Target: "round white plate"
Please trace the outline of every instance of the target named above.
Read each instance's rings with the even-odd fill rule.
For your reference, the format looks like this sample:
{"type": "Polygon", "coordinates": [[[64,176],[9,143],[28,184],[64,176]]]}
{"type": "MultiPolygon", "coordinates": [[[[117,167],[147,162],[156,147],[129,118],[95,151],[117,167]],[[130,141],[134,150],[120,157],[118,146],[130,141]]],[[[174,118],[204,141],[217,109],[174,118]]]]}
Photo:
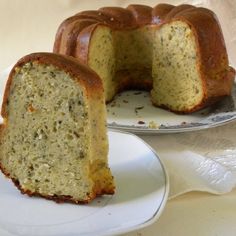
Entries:
{"type": "Polygon", "coordinates": [[[150,97],[148,92],[134,91],[127,91],[117,95],[113,101],[107,105],[108,121],[108,127],[114,129],[118,129],[135,133],[157,134],[160,133],[175,133],[199,130],[223,125],[236,119],[236,85],[234,85],[232,96],[226,98],[214,105],[201,111],[190,114],[180,115],[155,107],[151,104],[150,97]]]}
{"type": "Polygon", "coordinates": [[[12,183],[1,174],[0,175],[0,228],[15,235],[28,236],[85,236],[91,236],[110,235],[122,233],[146,226],[154,222],[160,215],[165,205],[168,195],[169,186],[167,176],[162,164],[156,153],[143,141],[134,135],[120,132],[109,131],[109,160],[111,169],[114,176],[116,187],[116,193],[112,196],[105,196],[95,199],[91,204],[83,205],[67,204],[69,203],[58,204],[51,201],[39,198],[23,195],[14,187],[12,183]]]}

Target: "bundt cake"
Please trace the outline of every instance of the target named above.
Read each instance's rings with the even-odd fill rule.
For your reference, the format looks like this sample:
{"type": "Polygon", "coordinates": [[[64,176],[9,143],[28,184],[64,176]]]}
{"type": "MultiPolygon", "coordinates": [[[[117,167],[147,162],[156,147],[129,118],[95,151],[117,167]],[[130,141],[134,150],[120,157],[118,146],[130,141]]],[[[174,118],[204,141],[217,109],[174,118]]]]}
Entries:
{"type": "Polygon", "coordinates": [[[5,175],[12,179],[16,186],[25,194],[39,196],[57,201],[67,201],[77,203],[87,203],[100,194],[114,194],[114,183],[108,164],[108,144],[106,128],[104,92],[100,78],[91,70],[77,60],[66,56],[49,53],[35,53],[24,57],[13,67],[8,79],[5,91],[1,113],[4,120],[0,130],[0,168],[5,175]]]}
{"type": "Polygon", "coordinates": [[[200,8],[189,5],[174,6],[166,4],[160,4],[153,8],[143,5],[130,5],[126,9],[118,7],[107,7],[97,10],[81,12],[67,19],[59,26],[54,43],[54,52],[72,56],[80,59],[97,73],[101,77],[105,91],[106,102],[111,101],[118,91],[126,89],[151,89],[151,98],[154,105],[165,108],[178,113],[187,113],[195,111],[215,102],[225,96],[230,95],[236,70],[229,66],[228,58],[222,32],[217,18],[213,12],[205,8],[200,8]]]}

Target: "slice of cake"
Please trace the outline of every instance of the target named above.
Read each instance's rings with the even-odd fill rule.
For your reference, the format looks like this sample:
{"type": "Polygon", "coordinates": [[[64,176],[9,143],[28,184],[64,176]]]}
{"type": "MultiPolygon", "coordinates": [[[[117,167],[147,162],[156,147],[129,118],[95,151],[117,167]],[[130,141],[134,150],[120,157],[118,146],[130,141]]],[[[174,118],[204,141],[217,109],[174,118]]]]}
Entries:
{"type": "Polygon", "coordinates": [[[5,123],[1,126],[0,145],[0,165],[2,172],[12,180],[22,193],[39,196],[57,201],[68,201],[76,203],[86,203],[100,195],[114,193],[114,183],[108,164],[108,142],[106,130],[106,125],[104,93],[101,81],[95,73],[75,59],[50,53],[34,53],[23,58],[13,67],[6,86],[1,113],[5,123]]]}

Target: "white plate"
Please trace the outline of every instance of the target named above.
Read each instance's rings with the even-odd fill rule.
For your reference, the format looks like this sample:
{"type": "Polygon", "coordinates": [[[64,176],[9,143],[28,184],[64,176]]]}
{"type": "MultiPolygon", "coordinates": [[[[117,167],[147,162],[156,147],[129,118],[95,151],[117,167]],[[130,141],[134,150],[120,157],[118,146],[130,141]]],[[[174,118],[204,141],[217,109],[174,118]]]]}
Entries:
{"type": "Polygon", "coordinates": [[[120,94],[111,103],[107,105],[108,121],[108,128],[117,129],[128,131],[135,133],[157,134],[158,133],[174,133],[199,130],[219,126],[232,121],[236,119],[236,86],[235,83],[231,97],[228,97],[215,105],[201,111],[186,115],[180,115],[155,107],[151,103],[148,92],[132,91],[127,91],[120,94]]]}
{"type": "Polygon", "coordinates": [[[48,200],[23,195],[14,187],[12,183],[1,174],[0,175],[0,228],[15,235],[30,236],[70,236],[81,235],[91,236],[110,235],[127,232],[139,228],[146,226],[154,222],[160,215],[165,205],[168,195],[169,185],[166,173],[157,155],[149,146],[136,136],[120,132],[109,131],[109,139],[110,147],[109,156],[110,166],[115,179],[116,187],[116,193],[112,196],[106,196],[95,199],[92,203],[87,205],[63,204],[58,204],[48,200]]]}

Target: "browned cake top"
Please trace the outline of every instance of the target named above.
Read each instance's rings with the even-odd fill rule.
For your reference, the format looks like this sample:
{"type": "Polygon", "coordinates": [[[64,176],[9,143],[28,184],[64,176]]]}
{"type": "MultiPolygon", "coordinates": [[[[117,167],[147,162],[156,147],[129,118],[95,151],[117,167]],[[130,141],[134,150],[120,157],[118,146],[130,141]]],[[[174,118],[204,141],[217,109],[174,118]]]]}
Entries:
{"type": "Polygon", "coordinates": [[[104,7],[97,10],[83,11],[65,20],[61,25],[62,29],[63,28],[73,22],[78,21],[90,20],[90,24],[94,24],[98,23],[108,25],[114,28],[120,29],[129,28],[134,28],[138,27],[142,25],[151,24],[160,24],[173,18],[177,18],[189,14],[190,11],[193,15],[196,11],[199,16],[206,13],[214,17],[214,13],[208,9],[196,7],[191,5],[183,4],[184,5],[175,6],[167,4],[159,4],[153,8],[149,6],[143,5],[133,5],[128,6],[127,8],[115,7],[104,7]]]}
{"type": "MultiPolygon", "coordinates": [[[[153,8],[149,6],[136,4],[134,5],[130,5],[126,8],[116,7],[105,7],[95,10],[83,11],[73,16],[68,18],[62,22],[57,31],[54,44],[53,52],[61,53],[61,48],[66,48],[66,52],[62,53],[76,57],[76,49],[77,39],[83,37],[80,41],[89,41],[90,34],[97,25],[106,25],[114,29],[133,29],[141,27],[139,26],[152,25],[160,26],[164,23],[176,20],[181,20],[186,22],[192,27],[199,39],[197,43],[201,44],[199,48],[201,49],[202,58],[207,69],[211,73],[222,70],[222,67],[228,68],[228,60],[222,31],[215,14],[211,10],[186,4],[175,6],[167,4],[159,4],[153,8]],[[66,42],[63,42],[63,35],[67,35],[66,42]],[[222,66],[217,66],[219,61],[222,61],[222,66]],[[210,52],[214,52],[214,56],[209,57],[212,53],[210,52]],[[214,50],[217,45],[218,50],[214,50]],[[212,44],[208,44],[210,40],[212,44]],[[63,45],[64,43],[68,46],[63,45]]],[[[81,60],[86,61],[84,58],[87,52],[80,49],[81,60]]]]}

